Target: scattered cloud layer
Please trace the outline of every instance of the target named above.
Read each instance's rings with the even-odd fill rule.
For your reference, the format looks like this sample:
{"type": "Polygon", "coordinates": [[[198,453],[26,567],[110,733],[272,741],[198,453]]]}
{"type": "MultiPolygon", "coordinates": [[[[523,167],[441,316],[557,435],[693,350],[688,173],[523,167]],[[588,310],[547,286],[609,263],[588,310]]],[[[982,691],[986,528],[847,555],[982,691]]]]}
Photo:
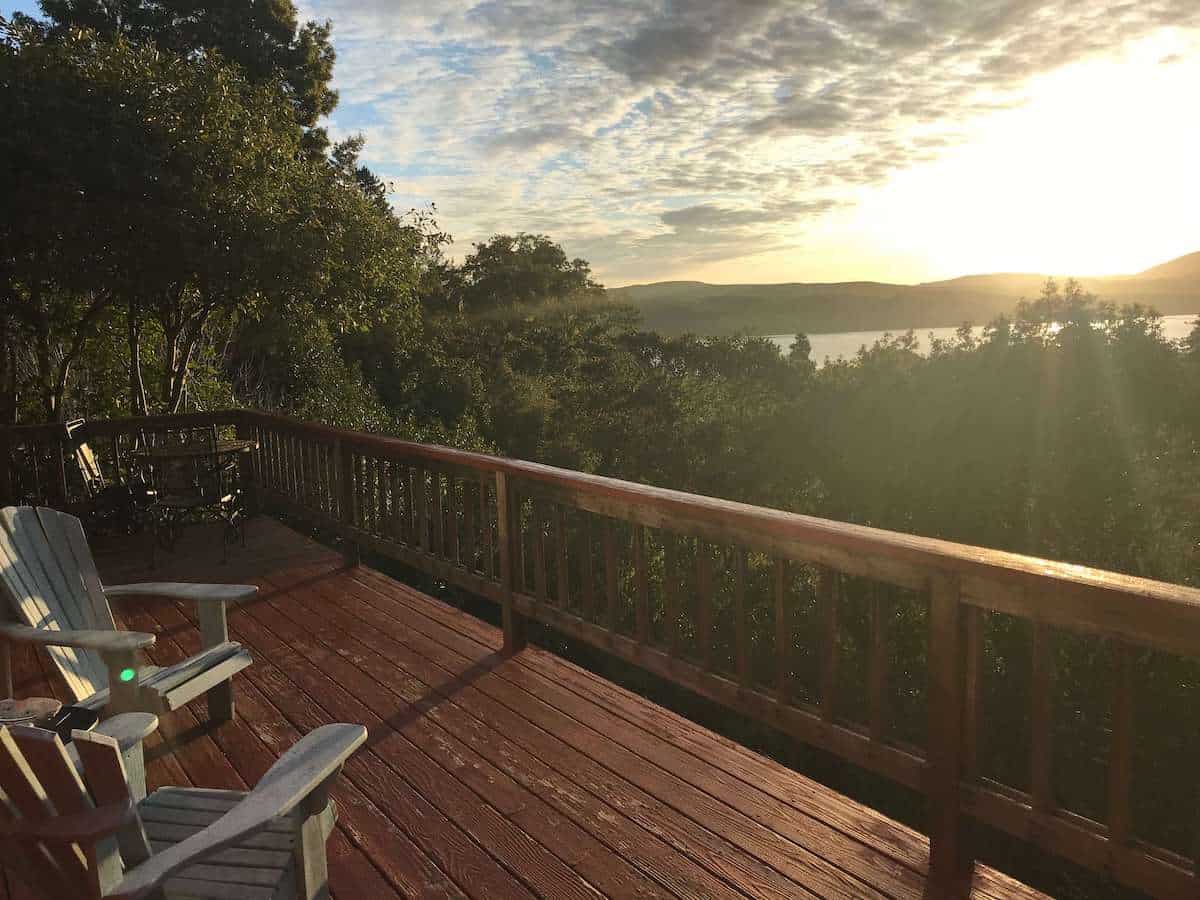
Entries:
{"type": "Polygon", "coordinates": [[[1104,55],[1163,28],[1200,28],[1200,4],[1193,0],[800,0],[632,0],[622,4],[587,0],[397,2],[393,0],[305,0],[304,15],[333,21],[341,105],[334,117],[334,133],[365,133],[368,161],[393,183],[398,206],[435,202],[461,253],[494,231],[545,231],[582,256],[611,284],[676,276],[708,263],[801,246],[812,224],[874,185],[959,143],[971,118],[1025,103],[1029,79],[1077,61],[1104,55]]]}

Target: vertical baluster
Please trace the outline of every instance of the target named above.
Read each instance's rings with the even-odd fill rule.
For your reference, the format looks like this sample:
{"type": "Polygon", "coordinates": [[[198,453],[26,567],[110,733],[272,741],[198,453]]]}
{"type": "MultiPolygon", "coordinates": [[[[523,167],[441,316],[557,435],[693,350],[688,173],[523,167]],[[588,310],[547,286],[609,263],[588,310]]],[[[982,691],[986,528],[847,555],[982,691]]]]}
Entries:
{"type": "Polygon", "coordinates": [[[887,727],[885,700],[888,658],[887,649],[887,625],[886,616],[889,609],[885,604],[882,585],[872,583],[869,601],[870,646],[868,672],[869,733],[872,740],[882,741],[886,735],[887,727]]]}
{"type": "Polygon", "coordinates": [[[370,513],[370,507],[367,493],[366,460],[362,455],[356,452],[354,458],[355,483],[357,487],[357,499],[356,511],[357,515],[355,526],[365,530],[370,513]]]}
{"type": "Polygon", "coordinates": [[[390,489],[390,480],[388,472],[389,461],[382,459],[377,459],[377,491],[379,499],[375,527],[376,535],[385,539],[389,534],[392,510],[392,505],[390,489]]]}
{"type": "Polygon", "coordinates": [[[281,431],[275,431],[275,458],[277,490],[282,497],[290,499],[287,477],[288,472],[285,449],[286,445],[286,435],[281,431]]]}
{"type": "Polygon", "coordinates": [[[632,530],[632,553],[635,581],[635,607],[636,637],[641,644],[649,643],[650,623],[647,564],[645,547],[646,539],[644,527],[638,523],[632,530]]]}
{"type": "Polygon", "coordinates": [[[430,539],[430,525],[427,510],[427,474],[425,468],[415,468],[413,484],[417,534],[421,550],[427,553],[431,552],[430,539]]]}
{"type": "Polygon", "coordinates": [[[404,523],[408,510],[404,494],[403,467],[399,459],[393,459],[390,466],[390,487],[392,502],[391,534],[393,539],[396,543],[401,544],[405,542],[405,534],[404,523]]]}
{"type": "Polygon", "coordinates": [[[280,472],[278,431],[272,429],[269,433],[269,455],[270,481],[271,489],[277,494],[282,494],[280,472]]]}
{"type": "Polygon", "coordinates": [[[539,603],[545,603],[548,598],[544,525],[545,521],[545,513],[544,502],[540,501],[536,497],[531,500],[530,528],[532,544],[535,595],[539,603]]]}
{"type": "Polygon", "coordinates": [[[321,513],[323,506],[323,474],[322,470],[321,445],[310,437],[306,441],[308,456],[309,480],[309,493],[310,511],[315,515],[321,513]]]}
{"type": "Polygon", "coordinates": [[[477,569],[476,560],[476,504],[474,495],[479,486],[471,479],[463,479],[462,486],[463,536],[462,563],[467,569],[473,571],[477,569]]]}
{"type": "Polygon", "coordinates": [[[513,524],[514,536],[514,558],[518,571],[515,582],[524,593],[530,593],[530,585],[526,545],[524,505],[519,490],[514,486],[510,488],[512,495],[513,524]]]}
{"type": "Polygon", "coordinates": [[[1134,682],[1133,649],[1127,643],[1116,641],[1113,646],[1115,675],[1112,714],[1112,741],[1110,749],[1108,779],[1108,823],[1110,840],[1115,844],[1122,845],[1129,843],[1132,837],[1130,802],[1133,766],[1134,682]]]}
{"type": "Polygon", "coordinates": [[[611,519],[605,518],[603,524],[603,533],[602,537],[605,560],[606,610],[607,626],[610,630],[616,632],[618,625],[618,562],[615,529],[611,519]]]}
{"type": "Polygon", "coordinates": [[[679,538],[673,534],[665,534],[664,581],[665,635],[669,653],[673,656],[678,656],[680,648],[681,625],[679,613],[679,605],[681,590],[679,571],[679,538]]]}
{"type": "Polygon", "coordinates": [[[712,660],[713,578],[713,562],[711,552],[702,540],[697,540],[697,607],[696,638],[698,654],[702,667],[707,670],[711,668],[712,660]]]}
{"type": "Polygon", "coordinates": [[[822,655],[821,659],[820,700],[821,716],[827,721],[833,721],[836,708],[836,684],[839,655],[839,646],[838,606],[841,598],[841,574],[832,570],[824,569],[821,573],[818,602],[821,614],[822,634],[822,655]]]}
{"type": "Polygon", "coordinates": [[[563,609],[568,609],[570,605],[570,599],[568,557],[563,507],[559,504],[555,504],[553,508],[553,526],[557,575],[557,605],[563,609]]]}
{"type": "Polygon", "coordinates": [[[376,456],[373,460],[373,471],[372,486],[375,499],[374,508],[374,516],[372,526],[372,533],[378,536],[384,534],[386,529],[387,501],[386,462],[376,456]]]}
{"type": "Polygon", "coordinates": [[[296,454],[299,487],[298,498],[299,502],[306,512],[310,505],[311,495],[311,490],[308,454],[308,442],[298,433],[295,438],[296,444],[295,448],[296,454]]]}
{"type": "Polygon", "coordinates": [[[979,734],[982,697],[980,687],[983,660],[982,619],[983,613],[978,607],[966,607],[963,611],[965,630],[965,653],[963,749],[963,762],[964,774],[968,781],[976,781],[979,777],[979,734]]]}
{"type": "Polygon", "coordinates": [[[314,441],[312,445],[312,457],[314,484],[315,489],[314,496],[315,504],[318,511],[323,514],[328,513],[329,495],[327,455],[327,445],[323,442],[314,441]]]}
{"type": "Polygon", "coordinates": [[[418,494],[417,477],[417,470],[413,465],[407,465],[404,472],[406,516],[405,532],[407,542],[415,548],[420,548],[420,532],[417,499],[418,494]]]}
{"type": "Polygon", "coordinates": [[[373,457],[364,457],[364,473],[366,481],[366,507],[363,525],[365,530],[373,534],[376,530],[376,523],[378,515],[378,484],[377,471],[378,459],[373,457]]]}
{"type": "Polygon", "coordinates": [[[501,582],[503,587],[502,623],[504,635],[503,652],[507,655],[517,653],[525,647],[527,639],[526,619],[517,613],[514,603],[515,577],[514,569],[515,557],[514,551],[516,536],[513,531],[519,527],[519,514],[515,508],[513,493],[503,472],[495,472],[495,481],[497,516],[497,537],[499,548],[501,582]]]}
{"type": "Polygon", "coordinates": [[[308,450],[309,480],[309,496],[310,508],[315,511],[321,511],[323,494],[321,480],[320,445],[310,438],[306,441],[308,450]]]}
{"type": "Polygon", "coordinates": [[[483,534],[483,545],[485,561],[485,574],[490,578],[494,577],[494,545],[493,522],[490,512],[488,498],[489,491],[486,476],[482,475],[479,487],[479,511],[483,534]]]}
{"type": "Polygon", "coordinates": [[[458,507],[458,489],[457,480],[452,472],[448,471],[446,475],[446,527],[448,532],[449,546],[446,552],[449,559],[457,565],[460,560],[460,541],[458,507]]]}
{"type": "Polygon", "coordinates": [[[285,463],[286,481],[286,494],[289,500],[297,502],[297,482],[295,458],[295,435],[289,432],[283,436],[283,455],[285,463]]]}
{"type": "Polygon", "coordinates": [[[1032,733],[1031,750],[1031,779],[1034,810],[1049,812],[1054,808],[1052,781],[1052,748],[1054,669],[1052,635],[1047,625],[1037,622],[1034,626],[1031,692],[1032,705],[1031,724],[1032,733]]]}
{"type": "Polygon", "coordinates": [[[743,688],[751,686],[751,675],[749,665],[748,639],[745,600],[746,596],[747,552],[742,548],[734,548],[735,577],[734,582],[734,598],[735,602],[734,615],[735,665],[738,682],[743,688]]]}
{"type": "Polygon", "coordinates": [[[962,758],[963,668],[960,583],[957,577],[938,573],[930,579],[928,658],[929,673],[928,710],[929,717],[927,754],[929,771],[927,792],[930,803],[930,853],[928,895],[938,897],[966,897],[970,891],[973,860],[965,843],[962,824],[960,789],[962,758]]]}
{"type": "Polygon", "coordinates": [[[441,472],[431,468],[430,473],[432,490],[433,542],[433,552],[435,556],[441,557],[445,555],[445,525],[442,477],[441,472]]]}
{"type": "Polygon", "coordinates": [[[337,499],[336,444],[327,444],[325,448],[325,475],[327,512],[331,518],[336,518],[338,514],[337,499]]]}
{"type": "Polygon", "coordinates": [[[778,699],[782,703],[790,702],[792,694],[792,678],[791,673],[794,641],[791,614],[787,601],[787,561],[782,557],[777,557],[774,566],[774,586],[776,637],[776,687],[778,699]]]}
{"type": "Polygon", "coordinates": [[[582,546],[579,556],[581,577],[583,614],[584,618],[592,618],[595,613],[594,584],[595,573],[593,557],[592,514],[585,511],[581,539],[582,546]]]}
{"type": "Polygon", "coordinates": [[[359,499],[359,528],[369,533],[371,529],[371,510],[373,503],[371,496],[371,458],[358,454],[354,454],[358,461],[359,499]]]}

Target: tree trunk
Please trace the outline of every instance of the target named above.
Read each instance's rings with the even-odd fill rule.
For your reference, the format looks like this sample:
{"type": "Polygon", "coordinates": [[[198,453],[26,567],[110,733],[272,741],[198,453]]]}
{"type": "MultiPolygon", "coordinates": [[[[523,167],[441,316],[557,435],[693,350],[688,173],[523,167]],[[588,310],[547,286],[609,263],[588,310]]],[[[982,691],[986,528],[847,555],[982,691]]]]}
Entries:
{"type": "Polygon", "coordinates": [[[11,425],[17,423],[17,364],[15,356],[15,348],[13,323],[10,316],[0,316],[0,424],[11,425]]]}
{"type": "Polygon", "coordinates": [[[144,416],[148,414],[148,404],[143,376],[140,349],[141,325],[135,301],[130,298],[127,315],[127,326],[130,373],[130,412],[136,416],[144,416]]]}
{"type": "Polygon", "coordinates": [[[55,402],[54,381],[54,373],[50,358],[50,342],[48,329],[39,329],[36,339],[36,357],[38,369],[37,382],[45,421],[49,422],[58,421],[59,411],[55,402]]]}

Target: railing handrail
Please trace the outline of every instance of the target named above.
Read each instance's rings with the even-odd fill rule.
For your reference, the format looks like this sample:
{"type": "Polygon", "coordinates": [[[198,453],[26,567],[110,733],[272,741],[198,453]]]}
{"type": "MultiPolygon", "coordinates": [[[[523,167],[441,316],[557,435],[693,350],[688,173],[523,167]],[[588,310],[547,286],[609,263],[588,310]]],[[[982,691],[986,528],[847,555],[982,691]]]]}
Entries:
{"type": "MultiPolygon", "coordinates": [[[[879,573],[916,589],[932,570],[960,576],[967,603],[1063,627],[1113,634],[1133,642],[1179,653],[1200,654],[1200,589],[1076,564],[769,508],[506,457],[340,428],[259,410],[227,409],[215,411],[88,421],[82,434],[94,437],[189,425],[263,423],[391,457],[413,457],[441,464],[522,478],[551,487],[587,494],[656,511],[684,525],[718,527],[734,542],[738,534],[800,546],[820,546],[845,554],[854,554],[898,567],[879,573]],[[1040,604],[1033,595],[1053,589],[1058,594],[1055,605],[1040,604]],[[1137,609],[1122,605],[1137,602],[1137,609]]],[[[5,426],[0,431],[16,438],[66,437],[61,423],[5,426]]]]}
{"type": "Polygon", "coordinates": [[[1064,627],[1116,634],[1128,640],[1179,653],[1200,654],[1200,589],[1091,567],[779,510],[510,458],[343,429],[266,412],[247,410],[224,413],[248,421],[301,431],[383,455],[395,455],[507,475],[653,509],[684,523],[719,526],[733,539],[738,533],[800,545],[819,545],[850,554],[861,554],[907,567],[911,571],[890,573],[913,587],[932,570],[960,576],[968,603],[1064,627]],[[1057,609],[1039,603],[1030,595],[1052,589],[1059,593],[1057,609]],[[1121,608],[1121,603],[1138,602],[1137,610],[1121,608]],[[1136,614],[1140,621],[1125,621],[1123,613],[1136,614]]]}

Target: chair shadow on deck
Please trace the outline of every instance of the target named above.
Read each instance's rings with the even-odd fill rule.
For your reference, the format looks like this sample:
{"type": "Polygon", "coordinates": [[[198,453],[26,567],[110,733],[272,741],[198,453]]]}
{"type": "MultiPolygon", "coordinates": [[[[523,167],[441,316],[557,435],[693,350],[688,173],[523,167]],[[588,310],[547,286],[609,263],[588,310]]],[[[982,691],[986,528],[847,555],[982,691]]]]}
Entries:
{"type": "Polygon", "coordinates": [[[390,736],[391,731],[402,732],[405,727],[445,702],[453,700],[457,693],[490,673],[508,658],[499,651],[493,651],[473,664],[459,675],[449,678],[433,686],[423,695],[395,713],[368,728],[368,736],[365,746],[371,747],[390,736]]]}

